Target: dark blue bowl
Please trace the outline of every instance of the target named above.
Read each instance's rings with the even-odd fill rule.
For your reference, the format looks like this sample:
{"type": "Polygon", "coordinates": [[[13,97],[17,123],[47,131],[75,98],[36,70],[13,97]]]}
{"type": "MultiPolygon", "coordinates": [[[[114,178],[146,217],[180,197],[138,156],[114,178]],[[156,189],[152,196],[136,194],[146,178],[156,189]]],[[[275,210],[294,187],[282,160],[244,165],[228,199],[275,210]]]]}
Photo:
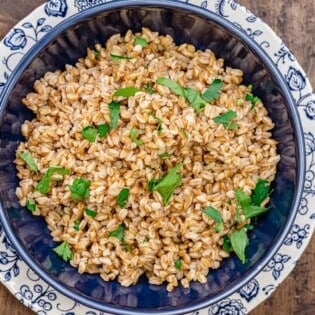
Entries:
{"type": "Polygon", "coordinates": [[[25,262],[50,285],[74,300],[95,309],[116,314],[182,314],[208,306],[228,296],[240,288],[259,273],[281,245],[294,219],[300,200],[304,178],[305,159],[301,127],[297,110],[282,76],[269,58],[258,45],[236,26],[214,14],[186,3],[159,0],[161,1],[117,1],[101,5],[75,15],[57,26],[30,50],[12,74],[1,95],[0,126],[0,184],[1,205],[0,218],[8,236],[25,262]],[[20,127],[24,120],[31,118],[33,114],[21,104],[21,100],[32,88],[34,81],[42,76],[45,72],[63,68],[66,63],[72,64],[80,57],[85,55],[87,47],[93,47],[95,43],[104,43],[106,39],[117,32],[124,33],[129,29],[140,32],[142,25],[164,34],[170,34],[177,43],[189,42],[201,49],[211,48],[219,57],[225,58],[225,64],[242,69],[245,74],[245,84],[254,84],[254,93],[263,100],[271,117],[275,123],[274,137],[278,142],[278,151],[281,156],[270,202],[270,211],[260,218],[255,228],[250,234],[250,244],[247,250],[247,263],[242,265],[234,255],[230,258],[223,261],[220,268],[209,273],[207,284],[191,283],[190,290],[180,287],[169,293],[164,285],[150,285],[143,276],[137,285],[126,288],[121,286],[115,281],[105,282],[97,275],[80,274],[68,264],[64,262],[50,250],[57,245],[53,241],[42,218],[32,216],[25,208],[19,206],[15,191],[18,183],[14,164],[15,150],[19,141],[23,139],[20,132],[20,127]]]}

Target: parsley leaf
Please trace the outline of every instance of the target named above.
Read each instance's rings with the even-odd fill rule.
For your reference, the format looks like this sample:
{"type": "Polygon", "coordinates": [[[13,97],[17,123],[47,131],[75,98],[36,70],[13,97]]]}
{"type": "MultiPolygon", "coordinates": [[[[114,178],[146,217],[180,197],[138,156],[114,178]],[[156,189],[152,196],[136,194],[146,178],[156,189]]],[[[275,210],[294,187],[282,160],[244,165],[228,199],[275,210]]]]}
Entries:
{"type": "Polygon", "coordinates": [[[148,44],[147,40],[145,38],[141,37],[136,37],[135,40],[134,45],[136,45],[134,46],[139,45],[143,47],[146,47],[148,44]]]}
{"type": "Polygon", "coordinates": [[[88,208],[85,208],[85,211],[86,215],[87,215],[94,218],[95,217],[97,216],[97,212],[88,208]]]}
{"type": "Polygon", "coordinates": [[[95,142],[98,132],[96,128],[92,126],[87,126],[82,129],[81,133],[84,139],[88,140],[90,142],[95,142]]]}
{"type": "Polygon", "coordinates": [[[124,231],[125,229],[123,224],[120,224],[118,228],[117,229],[112,231],[109,233],[109,237],[113,237],[117,238],[121,241],[125,240],[124,239],[124,231]]]}
{"type": "Polygon", "coordinates": [[[74,200],[82,200],[89,197],[89,188],[91,184],[91,181],[83,179],[84,178],[78,178],[76,179],[75,179],[70,187],[71,194],[71,198],[74,200]]]}
{"type": "Polygon", "coordinates": [[[167,159],[171,157],[171,155],[169,153],[165,152],[161,154],[159,154],[159,157],[163,159],[167,159]]]}
{"type": "Polygon", "coordinates": [[[110,121],[111,119],[110,125],[113,129],[117,127],[118,125],[118,121],[120,113],[120,103],[116,102],[117,101],[113,101],[108,104],[108,105],[110,112],[110,121]]]}
{"type": "Polygon", "coordinates": [[[267,180],[262,179],[258,179],[258,180],[252,194],[251,198],[254,205],[259,206],[260,206],[263,201],[267,198],[270,192],[270,186],[267,180]]]}
{"type": "Polygon", "coordinates": [[[239,204],[243,209],[247,207],[251,204],[251,197],[247,194],[241,189],[238,189],[234,191],[236,199],[239,204]]]}
{"type": "Polygon", "coordinates": [[[159,77],[156,81],[157,83],[165,86],[169,88],[172,92],[176,94],[184,97],[185,99],[185,89],[180,85],[176,82],[172,80],[165,77],[159,77]]]}
{"type": "Polygon", "coordinates": [[[132,127],[130,131],[130,136],[132,141],[138,145],[136,146],[140,146],[143,145],[143,140],[137,138],[139,133],[139,130],[133,127],[132,127]]]}
{"type": "Polygon", "coordinates": [[[135,87],[124,87],[126,88],[121,88],[115,91],[114,96],[130,97],[135,95],[137,92],[141,91],[141,90],[135,87]]]}
{"type": "Polygon", "coordinates": [[[247,95],[246,93],[245,100],[251,102],[252,104],[252,108],[254,108],[257,104],[261,102],[261,99],[259,97],[255,96],[251,93],[248,93],[247,95]]]}
{"type": "Polygon", "coordinates": [[[116,63],[119,63],[120,60],[129,60],[133,59],[133,58],[126,56],[122,56],[114,54],[110,54],[111,59],[116,63]]]}
{"type": "Polygon", "coordinates": [[[154,94],[156,91],[153,89],[151,84],[149,83],[147,83],[144,87],[144,89],[147,93],[152,94],[154,94]]]}
{"type": "Polygon", "coordinates": [[[194,108],[197,113],[200,113],[205,107],[207,103],[206,102],[206,101],[201,98],[199,92],[195,90],[192,88],[189,87],[185,89],[184,90],[185,99],[190,103],[190,106],[194,108]]]}
{"type": "Polygon", "coordinates": [[[36,209],[36,204],[33,200],[27,199],[26,202],[26,207],[29,211],[34,212],[36,209]]]}
{"type": "Polygon", "coordinates": [[[244,213],[246,218],[250,218],[255,217],[261,214],[266,212],[269,209],[264,207],[258,206],[252,204],[248,206],[244,208],[243,207],[244,213]]]}
{"type": "Polygon", "coordinates": [[[231,245],[233,249],[233,250],[237,256],[241,261],[244,264],[246,261],[245,254],[245,250],[249,242],[247,234],[245,230],[243,229],[239,229],[241,230],[237,230],[231,233],[230,238],[231,245]]]}
{"type": "Polygon", "coordinates": [[[23,159],[26,164],[31,171],[36,172],[38,171],[38,168],[30,152],[29,151],[25,151],[21,153],[20,152],[19,156],[22,160],[23,159]]]}
{"type": "Polygon", "coordinates": [[[228,110],[227,112],[221,114],[213,119],[214,122],[222,124],[226,129],[236,130],[238,127],[237,123],[233,122],[234,119],[238,117],[237,116],[236,112],[232,110],[228,110]]]}
{"type": "Polygon", "coordinates": [[[175,189],[181,185],[182,181],[182,175],[178,174],[179,170],[182,168],[182,164],[178,164],[170,170],[167,175],[159,179],[155,179],[154,182],[150,181],[148,185],[150,191],[156,191],[162,196],[165,206],[169,203],[171,197],[175,189]]]}
{"type": "Polygon", "coordinates": [[[106,136],[110,131],[110,127],[109,124],[105,123],[106,124],[101,124],[97,126],[97,131],[100,138],[102,138],[106,136]]]}
{"type": "Polygon", "coordinates": [[[158,122],[157,131],[158,134],[162,134],[161,133],[163,129],[162,125],[163,121],[158,117],[152,113],[150,115],[158,122]]]}
{"type": "Polygon", "coordinates": [[[69,245],[67,241],[63,241],[60,245],[52,249],[52,250],[66,262],[70,261],[73,257],[73,254],[69,245]]]}
{"type": "Polygon", "coordinates": [[[177,259],[174,263],[174,265],[176,269],[181,270],[181,264],[182,264],[180,259],[177,259]]]}
{"type": "Polygon", "coordinates": [[[212,219],[217,223],[214,229],[215,229],[216,232],[220,232],[222,231],[224,227],[223,220],[221,214],[218,210],[211,206],[208,206],[204,211],[204,213],[212,219]]]}
{"type": "Polygon", "coordinates": [[[158,178],[160,179],[152,179],[148,181],[147,186],[147,187],[150,192],[153,192],[154,188],[162,179],[163,178],[158,178]]]}
{"type": "Polygon", "coordinates": [[[129,195],[129,188],[122,188],[117,197],[117,202],[120,208],[124,208],[127,202],[129,195]]]}
{"type": "Polygon", "coordinates": [[[222,90],[223,84],[222,80],[218,79],[215,79],[201,96],[204,101],[209,102],[213,101],[214,100],[219,97],[220,93],[221,88],[222,90]]]}
{"type": "Polygon", "coordinates": [[[42,178],[38,183],[35,188],[35,190],[41,192],[39,193],[44,194],[48,192],[49,191],[49,187],[52,175],[56,173],[62,175],[67,175],[70,173],[68,169],[61,167],[58,166],[54,167],[49,167],[48,169],[42,178]]]}
{"type": "Polygon", "coordinates": [[[75,220],[74,225],[73,227],[75,231],[79,231],[81,222],[80,220],[75,220]]]}
{"type": "Polygon", "coordinates": [[[230,239],[228,236],[229,235],[224,235],[223,238],[223,249],[228,253],[230,253],[232,251],[232,247],[230,239]]]}

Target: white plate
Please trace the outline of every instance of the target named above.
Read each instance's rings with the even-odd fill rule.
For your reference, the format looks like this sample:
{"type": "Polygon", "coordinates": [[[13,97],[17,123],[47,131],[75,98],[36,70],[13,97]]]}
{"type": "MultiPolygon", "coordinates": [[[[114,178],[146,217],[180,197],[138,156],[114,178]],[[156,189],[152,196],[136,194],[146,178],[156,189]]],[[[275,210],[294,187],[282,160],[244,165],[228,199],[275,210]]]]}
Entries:
{"type": "MultiPolygon", "coordinates": [[[[268,297],[290,273],[311,239],[315,224],[315,130],[314,126],[315,116],[315,98],[306,75],[289,50],[269,27],[253,14],[232,0],[222,0],[210,1],[192,0],[188,1],[174,0],[186,2],[214,12],[243,29],[251,39],[257,42],[267,53],[279,69],[286,81],[297,104],[302,123],[306,147],[307,169],[302,201],[298,213],[289,233],[280,249],[258,276],[237,292],[214,305],[194,313],[194,315],[221,314],[245,315],[268,297]]],[[[35,274],[17,255],[15,250],[8,240],[0,225],[0,280],[21,302],[41,315],[105,315],[105,313],[93,310],[78,304],[52,288],[35,274]]],[[[85,10],[92,6],[104,4],[111,1],[101,0],[49,0],[17,24],[4,38],[0,44],[1,57],[0,62],[0,92],[9,76],[23,56],[35,43],[59,23],[80,11],[85,10]]]]}

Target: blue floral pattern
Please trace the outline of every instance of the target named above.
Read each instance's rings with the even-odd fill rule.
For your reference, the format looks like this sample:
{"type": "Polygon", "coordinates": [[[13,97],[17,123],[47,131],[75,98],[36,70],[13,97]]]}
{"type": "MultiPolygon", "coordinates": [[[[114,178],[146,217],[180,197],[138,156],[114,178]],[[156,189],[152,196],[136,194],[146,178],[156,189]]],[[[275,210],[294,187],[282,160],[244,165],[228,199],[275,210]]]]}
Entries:
{"type": "MultiPolygon", "coordinates": [[[[307,169],[303,195],[296,219],[282,247],[259,275],[230,297],[206,309],[194,312],[193,315],[216,314],[222,314],[239,315],[246,314],[255,307],[257,303],[271,294],[282,280],[292,269],[296,260],[301,254],[306,245],[310,240],[315,223],[315,136],[314,130],[315,110],[315,97],[312,93],[308,80],[290,50],[273,33],[261,20],[232,0],[217,0],[213,1],[199,0],[177,0],[199,6],[206,10],[212,11],[233,23],[262,47],[278,67],[291,90],[297,105],[300,109],[302,123],[304,131],[307,169]]],[[[0,226],[0,278],[2,282],[11,284],[17,297],[25,304],[40,315],[106,315],[103,313],[88,309],[84,306],[76,303],[51,288],[37,276],[32,278],[29,274],[30,270],[22,260],[18,257],[14,248],[9,241],[0,226]]],[[[9,76],[26,52],[43,36],[62,20],[66,19],[80,11],[88,9],[95,6],[104,4],[112,0],[46,0],[39,11],[33,13],[15,26],[1,42],[0,81],[0,92],[9,76]]]]}
{"type": "Polygon", "coordinates": [[[236,300],[226,299],[222,301],[213,306],[210,307],[208,314],[211,315],[228,315],[226,314],[233,315],[245,315],[247,314],[247,310],[244,306],[241,300],[236,300]]]}
{"type": "Polygon", "coordinates": [[[239,292],[240,296],[244,298],[249,302],[250,301],[258,295],[259,291],[259,284],[257,280],[255,279],[247,283],[239,292]]]}
{"type": "Polygon", "coordinates": [[[60,17],[65,17],[67,13],[68,6],[67,5],[66,0],[49,0],[45,5],[44,9],[46,14],[49,16],[60,17]]]}
{"type": "Polygon", "coordinates": [[[269,262],[267,266],[264,270],[265,272],[272,271],[273,278],[276,280],[280,278],[281,273],[284,269],[284,264],[288,262],[291,258],[291,257],[287,255],[283,255],[279,253],[277,253],[269,262]]]}
{"type": "Polygon", "coordinates": [[[304,227],[300,227],[298,224],[294,224],[292,227],[290,232],[284,242],[285,245],[290,246],[294,243],[295,243],[297,248],[299,249],[302,246],[303,242],[304,239],[308,238],[309,234],[310,226],[309,224],[304,225],[304,227]]]}

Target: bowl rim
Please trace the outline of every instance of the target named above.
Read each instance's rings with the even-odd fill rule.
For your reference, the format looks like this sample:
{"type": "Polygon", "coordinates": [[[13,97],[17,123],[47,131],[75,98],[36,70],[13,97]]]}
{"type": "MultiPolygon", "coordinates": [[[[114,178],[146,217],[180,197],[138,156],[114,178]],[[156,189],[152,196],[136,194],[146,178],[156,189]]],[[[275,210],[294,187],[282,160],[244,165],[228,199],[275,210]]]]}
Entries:
{"type": "MultiPolygon", "coordinates": [[[[239,28],[229,21],[212,12],[203,9],[187,2],[176,2],[169,0],[155,0],[151,1],[139,0],[120,0],[102,4],[78,13],[62,21],[52,30],[37,42],[26,54],[12,72],[0,95],[0,121],[1,121],[12,90],[23,72],[38,54],[64,31],[78,23],[104,12],[112,11],[116,9],[133,8],[153,8],[174,9],[185,11],[190,14],[196,15],[206,20],[213,22],[217,25],[227,30],[251,50],[253,54],[261,60],[278,86],[284,100],[292,115],[291,119],[297,142],[297,163],[296,192],[292,201],[291,209],[285,225],[281,234],[277,236],[274,242],[263,256],[258,265],[249,269],[245,278],[240,281],[227,290],[220,292],[210,299],[206,298],[199,302],[172,310],[160,310],[156,311],[150,309],[150,313],[159,314],[177,315],[202,309],[223,299],[234,293],[255,277],[268,263],[281,246],[286,236],[289,232],[297,213],[297,209],[302,196],[306,165],[303,131],[298,111],[291,93],[282,75],[267,53],[261,47],[239,28]]],[[[9,221],[7,216],[4,212],[2,202],[0,202],[0,219],[7,235],[13,244],[19,254],[30,268],[38,274],[41,278],[58,291],[75,301],[97,310],[125,315],[130,315],[147,314],[148,309],[142,309],[138,310],[130,307],[118,307],[91,300],[83,296],[75,294],[71,289],[50,277],[49,273],[40,267],[42,266],[34,261],[27,253],[19,239],[15,234],[13,227],[9,224],[4,224],[9,221]]]]}

